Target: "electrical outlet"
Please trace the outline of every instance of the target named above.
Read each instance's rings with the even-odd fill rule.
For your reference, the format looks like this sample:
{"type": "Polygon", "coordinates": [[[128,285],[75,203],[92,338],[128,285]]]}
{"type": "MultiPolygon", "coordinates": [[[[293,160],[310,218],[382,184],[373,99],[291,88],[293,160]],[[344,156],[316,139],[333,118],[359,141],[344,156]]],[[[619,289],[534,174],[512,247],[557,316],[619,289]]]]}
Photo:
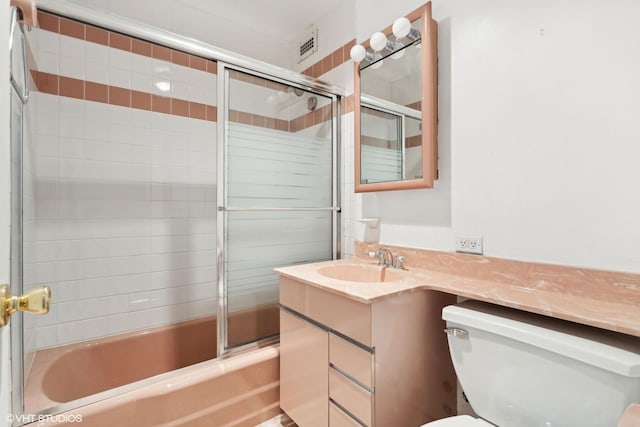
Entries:
{"type": "Polygon", "coordinates": [[[455,251],[459,252],[483,255],[483,249],[482,236],[456,236],[455,241],[455,251]]]}

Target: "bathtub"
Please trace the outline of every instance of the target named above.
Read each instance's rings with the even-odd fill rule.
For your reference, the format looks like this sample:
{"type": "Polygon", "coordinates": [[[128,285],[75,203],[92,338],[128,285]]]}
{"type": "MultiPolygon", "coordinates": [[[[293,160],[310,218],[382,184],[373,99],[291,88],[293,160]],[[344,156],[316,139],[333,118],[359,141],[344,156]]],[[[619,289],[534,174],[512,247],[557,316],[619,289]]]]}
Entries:
{"type": "MultiPolygon", "coordinates": [[[[72,414],[84,414],[83,425],[151,426],[156,425],[256,425],[251,423],[273,417],[279,413],[279,346],[273,345],[226,358],[216,359],[216,317],[203,318],[138,332],[129,333],[37,351],[25,387],[25,413],[30,414],[102,392],[105,399],[68,412],[72,414]],[[119,395],[113,389],[127,385],[119,395]],[[131,384],[144,379],[138,388],[131,384]],[[147,379],[163,373],[162,378],[147,379]]],[[[257,324],[261,330],[279,330],[277,305],[250,312],[238,312],[230,315],[229,323],[239,332],[238,341],[249,335],[257,317],[267,320],[257,324]]],[[[66,425],[59,422],[50,425],[66,425]]]]}

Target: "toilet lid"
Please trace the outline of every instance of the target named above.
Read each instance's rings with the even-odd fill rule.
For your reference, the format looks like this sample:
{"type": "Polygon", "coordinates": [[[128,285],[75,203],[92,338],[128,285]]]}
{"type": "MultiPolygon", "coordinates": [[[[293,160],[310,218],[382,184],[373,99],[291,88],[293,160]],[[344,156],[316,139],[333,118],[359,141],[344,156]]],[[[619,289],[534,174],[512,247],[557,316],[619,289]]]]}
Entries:
{"type": "Polygon", "coordinates": [[[462,415],[460,416],[456,416],[443,419],[428,423],[420,427],[495,427],[494,425],[483,420],[466,415],[462,415]]]}

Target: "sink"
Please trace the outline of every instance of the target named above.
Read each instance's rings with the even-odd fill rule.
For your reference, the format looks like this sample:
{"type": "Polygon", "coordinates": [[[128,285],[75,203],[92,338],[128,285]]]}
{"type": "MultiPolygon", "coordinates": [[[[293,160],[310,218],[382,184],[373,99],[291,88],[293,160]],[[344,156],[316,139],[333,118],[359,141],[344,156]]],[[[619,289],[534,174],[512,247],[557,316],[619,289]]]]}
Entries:
{"type": "Polygon", "coordinates": [[[317,273],[333,279],[356,282],[389,282],[402,280],[407,276],[403,270],[395,270],[391,268],[374,265],[361,264],[344,264],[340,265],[333,265],[320,268],[317,273]]]}

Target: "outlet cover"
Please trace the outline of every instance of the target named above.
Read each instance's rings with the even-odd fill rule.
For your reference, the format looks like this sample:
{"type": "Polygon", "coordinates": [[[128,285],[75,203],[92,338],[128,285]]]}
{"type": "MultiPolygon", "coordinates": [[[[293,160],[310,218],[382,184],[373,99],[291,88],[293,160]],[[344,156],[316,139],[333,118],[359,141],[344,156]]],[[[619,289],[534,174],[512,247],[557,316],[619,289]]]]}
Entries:
{"type": "Polygon", "coordinates": [[[483,253],[483,243],[482,236],[456,236],[455,241],[455,251],[463,253],[477,254],[482,255],[483,253]]]}

